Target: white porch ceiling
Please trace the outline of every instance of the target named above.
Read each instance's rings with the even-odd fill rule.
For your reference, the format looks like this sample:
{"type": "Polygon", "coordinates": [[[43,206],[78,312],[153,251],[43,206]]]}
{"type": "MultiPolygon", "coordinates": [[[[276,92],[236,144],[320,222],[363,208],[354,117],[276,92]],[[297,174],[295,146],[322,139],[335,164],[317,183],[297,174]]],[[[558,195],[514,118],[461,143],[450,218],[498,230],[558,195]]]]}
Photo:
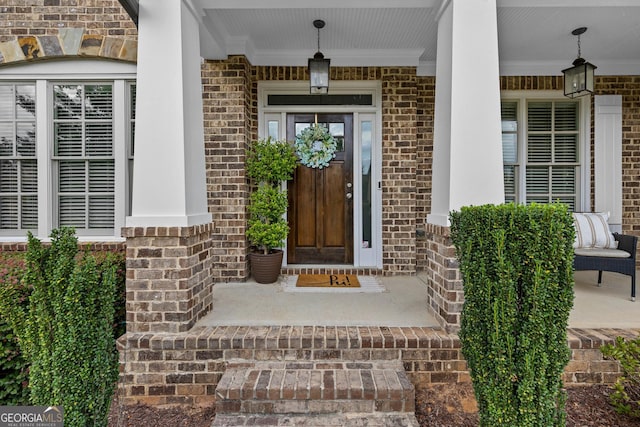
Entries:
{"type": "MultiPolygon", "coordinates": [[[[328,25],[320,31],[320,49],[334,66],[417,66],[419,75],[435,75],[437,36],[437,13],[442,0],[325,0],[321,2],[304,0],[192,0],[192,6],[201,17],[201,49],[204,59],[221,59],[234,54],[245,54],[253,65],[304,65],[317,49],[317,33],[311,22],[316,19],[324,19],[328,25]]],[[[577,38],[569,33],[577,27],[585,26],[589,29],[581,38],[582,56],[597,66],[596,74],[640,74],[640,0],[498,0],[498,32],[501,75],[559,75],[561,70],[570,66],[577,55],[577,38]]]]}

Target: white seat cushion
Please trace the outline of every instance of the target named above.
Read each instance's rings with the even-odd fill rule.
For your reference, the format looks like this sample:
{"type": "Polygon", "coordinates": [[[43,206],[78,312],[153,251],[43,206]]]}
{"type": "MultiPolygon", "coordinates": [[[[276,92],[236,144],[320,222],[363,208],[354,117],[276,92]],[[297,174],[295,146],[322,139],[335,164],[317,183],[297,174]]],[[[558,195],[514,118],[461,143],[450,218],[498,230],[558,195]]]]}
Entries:
{"type": "Polygon", "coordinates": [[[574,248],[595,248],[616,249],[618,243],[615,239],[609,228],[608,221],[609,213],[573,213],[574,225],[576,233],[576,237],[574,243],[574,248]]]}
{"type": "Polygon", "coordinates": [[[604,257],[613,258],[628,258],[632,255],[625,251],[617,249],[591,248],[575,248],[574,251],[575,255],[586,256],[604,257]]]}

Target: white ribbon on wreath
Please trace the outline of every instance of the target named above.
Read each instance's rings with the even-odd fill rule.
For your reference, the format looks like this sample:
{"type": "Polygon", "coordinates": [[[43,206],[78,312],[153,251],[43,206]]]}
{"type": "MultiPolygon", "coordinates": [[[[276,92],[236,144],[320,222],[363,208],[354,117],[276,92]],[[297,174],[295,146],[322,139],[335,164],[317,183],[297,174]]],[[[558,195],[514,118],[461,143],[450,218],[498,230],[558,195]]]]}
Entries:
{"type": "Polygon", "coordinates": [[[296,151],[301,163],[307,167],[321,169],[329,166],[330,161],[336,156],[337,143],[324,125],[318,124],[313,124],[300,132],[296,137],[295,145],[296,151]]]}

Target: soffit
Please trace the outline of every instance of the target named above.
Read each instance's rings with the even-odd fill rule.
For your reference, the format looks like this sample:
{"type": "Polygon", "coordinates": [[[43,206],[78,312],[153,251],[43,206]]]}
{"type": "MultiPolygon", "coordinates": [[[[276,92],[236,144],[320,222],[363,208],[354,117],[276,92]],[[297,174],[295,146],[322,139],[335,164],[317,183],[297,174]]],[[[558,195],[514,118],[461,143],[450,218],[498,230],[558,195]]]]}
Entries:
{"type": "MultiPolygon", "coordinates": [[[[320,34],[320,49],[336,66],[417,65],[422,74],[435,74],[437,35],[437,16],[440,0],[399,0],[395,2],[375,0],[326,0],[321,4],[303,0],[276,0],[268,2],[253,0],[193,0],[202,16],[202,26],[208,37],[203,39],[203,57],[216,60],[234,54],[245,54],[253,65],[304,65],[317,49],[317,33],[311,22],[322,18],[327,24],[320,34]]],[[[577,39],[569,33],[578,26],[588,26],[588,31],[582,37],[582,56],[598,66],[597,74],[637,74],[640,66],[640,0],[498,0],[498,36],[501,74],[559,74],[561,69],[568,67],[577,55],[577,39]]]]}

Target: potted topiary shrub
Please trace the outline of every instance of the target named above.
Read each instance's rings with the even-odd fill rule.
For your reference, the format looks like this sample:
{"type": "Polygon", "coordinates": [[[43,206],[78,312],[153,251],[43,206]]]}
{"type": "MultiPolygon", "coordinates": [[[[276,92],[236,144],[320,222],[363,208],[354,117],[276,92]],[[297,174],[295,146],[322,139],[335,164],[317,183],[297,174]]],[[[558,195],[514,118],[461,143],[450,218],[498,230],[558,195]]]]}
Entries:
{"type": "Polygon", "coordinates": [[[288,206],[287,193],[280,188],[282,182],[293,179],[293,173],[297,165],[297,159],[293,146],[286,141],[268,138],[254,141],[247,152],[246,171],[256,187],[250,198],[248,227],[246,234],[254,250],[250,253],[251,269],[254,279],[259,283],[272,283],[276,281],[280,273],[283,255],[283,251],[276,248],[281,248],[286,240],[289,230],[288,224],[284,217],[288,206]]]}

